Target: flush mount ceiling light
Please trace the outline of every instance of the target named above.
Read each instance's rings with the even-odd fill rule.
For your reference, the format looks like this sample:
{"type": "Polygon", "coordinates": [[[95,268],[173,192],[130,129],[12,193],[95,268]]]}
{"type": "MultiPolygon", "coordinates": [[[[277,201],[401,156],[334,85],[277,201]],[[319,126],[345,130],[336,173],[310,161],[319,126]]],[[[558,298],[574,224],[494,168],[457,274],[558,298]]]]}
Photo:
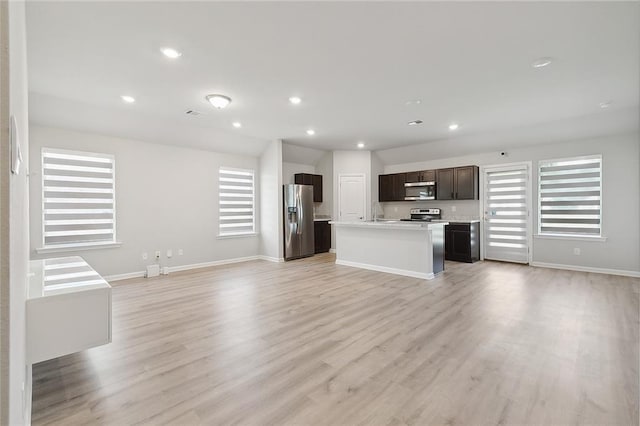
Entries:
{"type": "Polygon", "coordinates": [[[231,98],[228,97],[223,95],[217,94],[211,94],[206,96],[207,101],[209,101],[211,105],[218,109],[222,109],[228,106],[231,102],[231,98]]]}
{"type": "Polygon", "coordinates": [[[421,120],[414,120],[407,123],[410,126],[414,126],[422,124],[424,122],[421,120]]]}
{"type": "Polygon", "coordinates": [[[307,129],[309,130],[306,130],[307,135],[311,136],[315,135],[315,130],[311,129],[307,129]]]}
{"type": "Polygon", "coordinates": [[[237,121],[232,123],[232,126],[236,128],[241,128],[242,126],[241,122],[240,122],[237,121]]]}
{"type": "Polygon", "coordinates": [[[164,47],[160,49],[163,54],[167,57],[173,59],[179,58],[183,54],[175,49],[168,47],[164,47]]]}
{"type": "Polygon", "coordinates": [[[606,109],[610,107],[612,103],[611,101],[607,101],[605,102],[601,102],[599,105],[600,108],[602,109],[606,109]]]}
{"type": "Polygon", "coordinates": [[[459,128],[459,124],[455,123],[452,123],[448,126],[449,130],[454,131],[458,129],[459,128]]]}
{"type": "Polygon", "coordinates": [[[417,99],[413,100],[409,100],[405,102],[405,105],[409,106],[416,105],[422,104],[421,103],[422,101],[420,99],[417,99]]]}
{"type": "Polygon", "coordinates": [[[357,145],[358,148],[364,148],[365,146],[364,142],[359,142],[357,145]]]}
{"type": "Polygon", "coordinates": [[[302,100],[301,98],[296,96],[293,96],[289,98],[290,103],[294,105],[296,105],[300,104],[302,100]]]}
{"type": "Polygon", "coordinates": [[[553,59],[549,57],[543,57],[536,59],[533,63],[532,61],[531,67],[538,69],[539,68],[543,68],[549,65],[553,62],[553,59]]]}
{"type": "Polygon", "coordinates": [[[135,98],[131,96],[127,95],[122,95],[121,98],[125,103],[133,103],[135,102],[135,98]]]}

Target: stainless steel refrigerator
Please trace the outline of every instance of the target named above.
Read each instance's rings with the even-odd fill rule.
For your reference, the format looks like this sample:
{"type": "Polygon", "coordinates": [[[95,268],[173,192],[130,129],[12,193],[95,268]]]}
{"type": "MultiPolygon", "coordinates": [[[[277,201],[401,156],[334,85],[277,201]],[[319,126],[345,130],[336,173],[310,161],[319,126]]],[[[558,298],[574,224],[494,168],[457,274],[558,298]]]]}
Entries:
{"type": "Polygon", "coordinates": [[[283,186],[284,218],[284,256],[285,260],[289,260],[314,255],[314,233],[313,200],[313,186],[306,185],[287,184],[283,186]]]}

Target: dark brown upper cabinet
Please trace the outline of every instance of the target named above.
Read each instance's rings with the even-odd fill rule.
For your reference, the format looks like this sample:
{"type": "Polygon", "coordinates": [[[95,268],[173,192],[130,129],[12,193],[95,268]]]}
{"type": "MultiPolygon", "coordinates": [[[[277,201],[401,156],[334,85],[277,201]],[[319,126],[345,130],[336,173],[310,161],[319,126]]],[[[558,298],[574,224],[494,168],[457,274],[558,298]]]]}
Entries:
{"type": "Polygon", "coordinates": [[[477,166],[466,166],[457,168],[437,169],[437,175],[436,200],[479,200],[479,194],[478,187],[479,169],[477,166]]]}
{"type": "Polygon", "coordinates": [[[313,176],[312,174],[312,184],[314,188],[314,202],[322,202],[323,200],[323,176],[314,174],[313,176]]]}
{"type": "Polygon", "coordinates": [[[406,173],[400,173],[396,174],[379,175],[379,202],[392,201],[404,201],[404,184],[406,180],[406,173]]]}
{"type": "Polygon", "coordinates": [[[436,192],[436,200],[450,200],[454,199],[455,194],[454,175],[454,168],[449,168],[445,169],[437,169],[436,192]]]}
{"type": "Polygon", "coordinates": [[[379,175],[378,190],[379,194],[378,198],[380,202],[392,201],[392,175],[379,175]]]}
{"type": "Polygon", "coordinates": [[[479,199],[479,187],[478,183],[479,177],[479,168],[476,166],[467,166],[465,167],[458,167],[454,169],[454,176],[456,192],[455,195],[456,199],[463,200],[475,200],[479,199]]]}
{"type": "Polygon", "coordinates": [[[478,183],[478,178],[479,170],[477,166],[465,166],[463,167],[418,171],[402,173],[379,175],[379,202],[394,201],[405,201],[405,182],[409,183],[416,182],[436,182],[436,200],[479,200],[478,183]]]}
{"type": "Polygon", "coordinates": [[[305,173],[299,173],[294,175],[294,183],[296,184],[313,185],[313,196],[314,202],[323,202],[323,192],[322,175],[318,175],[305,173]]]}
{"type": "Polygon", "coordinates": [[[405,173],[406,177],[406,183],[423,182],[431,182],[435,181],[436,175],[436,170],[424,170],[426,171],[421,171],[409,172],[405,173]]]}

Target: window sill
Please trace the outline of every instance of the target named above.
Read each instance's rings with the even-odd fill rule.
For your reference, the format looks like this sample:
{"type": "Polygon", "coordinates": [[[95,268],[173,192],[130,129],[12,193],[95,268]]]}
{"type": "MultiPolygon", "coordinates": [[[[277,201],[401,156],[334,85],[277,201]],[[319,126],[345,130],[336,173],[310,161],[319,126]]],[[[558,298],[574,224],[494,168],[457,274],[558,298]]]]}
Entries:
{"type": "Polygon", "coordinates": [[[533,236],[537,239],[565,240],[583,241],[600,242],[607,242],[607,237],[597,236],[589,236],[567,235],[560,235],[562,234],[555,235],[551,235],[537,234],[533,236]]]}
{"type": "Polygon", "coordinates": [[[256,233],[248,233],[247,234],[243,234],[223,235],[219,235],[218,234],[217,239],[226,239],[245,238],[256,237],[259,235],[256,233]]]}
{"type": "Polygon", "coordinates": [[[64,245],[43,247],[35,249],[38,254],[56,253],[63,252],[69,252],[100,249],[121,247],[122,242],[107,242],[105,243],[91,243],[71,245],[64,245]]]}

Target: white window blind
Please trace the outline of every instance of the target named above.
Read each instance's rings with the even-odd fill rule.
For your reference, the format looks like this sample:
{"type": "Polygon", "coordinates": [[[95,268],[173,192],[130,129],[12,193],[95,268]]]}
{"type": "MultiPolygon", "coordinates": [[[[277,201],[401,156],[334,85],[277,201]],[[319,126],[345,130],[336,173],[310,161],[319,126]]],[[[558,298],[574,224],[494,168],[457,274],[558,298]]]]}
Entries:
{"type": "Polygon", "coordinates": [[[601,160],[601,156],[583,157],[557,160],[539,161],[539,235],[601,236],[601,160]]]}
{"type": "Polygon", "coordinates": [[[219,168],[219,236],[247,235],[255,233],[255,202],[254,171],[228,168],[219,168]]]}
{"type": "Polygon", "coordinates": [[[115,226],[115,172],[113,155],[78,152],[44,148],[42,152],[42,183],[43,243],[45,248],[86,246],[111,242],[115,242],[116,235],[115,226]]]}
{"type": "Polygon", "coordinates": [[[485,202],[486,216],[485,231],[487,244],[485,257],[493,259],[528,263],[528,177],[529,173],[527,166],[521,168],[509,170],[486,171],[485,202]]]}

